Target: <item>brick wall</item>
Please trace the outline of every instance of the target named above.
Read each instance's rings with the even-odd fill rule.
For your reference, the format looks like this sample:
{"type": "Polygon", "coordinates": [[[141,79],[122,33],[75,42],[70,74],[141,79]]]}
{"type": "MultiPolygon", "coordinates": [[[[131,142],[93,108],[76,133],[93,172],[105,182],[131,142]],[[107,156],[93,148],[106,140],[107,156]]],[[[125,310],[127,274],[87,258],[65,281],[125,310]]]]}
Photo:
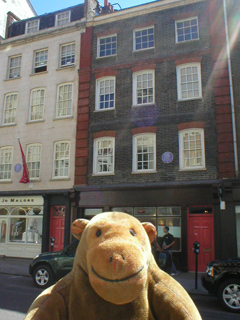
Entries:
{"type": "Polygon", "coordinates": [[[218,167],[216,125],[216,119],[214,105],[213,76],[212,78],[213,65],[211,51],[211,40],[209,32],[209,20],[207,2],[203,2],[192,5],[184,6],[129,19],[120,20],[93,28],[92,69],[90,84],[90,111],[88,173],[88,184],[93,185],[101,184],[157,182],[162,181],[205,180],[218,178],[218,167]],[[193,121],[204,121],[205,138],[206,170],[193,171],[189,172],[179,170],[178,124],[193,121]],[[156,137],[157,153],[157,173],[132,174],[132,128],[151,126],[157,127],[156,137]],[[176,60],[186,58],[201,57],[202,87],[203,99],[177,102],[176,60]],[[93,158],[93,133],[104,130],[116,130],[115,143],[115,175],[109,176],[92,176],[93,158]],[[132,68],[150,64],[155,64],[155,104],[151,106],[132,107],[132,68]],[[115,109],[102,112],[95,112],[95,86],[96,74],[111,70],[116,71],[116,104],[115,109]],[[175,24],[174,19],[181,19],[186,12],[190,16],[198,15],[200,40],[192,41],[175,45],[175,24]],[[144,25],[154,24],[155,32],[155,48],[139,52],[133,52],[133,29],[144,25]],[[118,48],[116,57],[112,57],[97,59],[97,36],[111,34],[111,30],[117,33],[118,48]],[[174,157],[173,161],[169,164],[163,163],[161,159],[162,154],[167,151],[172,152],[174,157]]]}

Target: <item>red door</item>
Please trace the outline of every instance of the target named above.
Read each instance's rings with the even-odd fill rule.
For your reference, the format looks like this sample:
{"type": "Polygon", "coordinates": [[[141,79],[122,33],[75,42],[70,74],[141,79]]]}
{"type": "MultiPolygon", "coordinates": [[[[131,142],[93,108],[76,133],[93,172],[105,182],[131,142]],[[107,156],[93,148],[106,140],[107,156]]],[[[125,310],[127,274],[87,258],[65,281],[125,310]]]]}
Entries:
{"type": "Polygon", "coordinates": [[[203,272],[206,270],[206,266],[208,262],[212,261],[215,257],[214,246],[214,225],[213,214],[199,214],[190,215],[189,213],[188,218],[188,263],[189,271],[195,271],[196,257],[194,253],[193,246],[194,242],[197,241],[200,243],[200,252],[198,256],[198,271],[203,272]]]}
{"type": "Polygon", "coordinates": [[[50,240],[49,241],[49,251],[58,251],[62,250],[64,246],[64,236],[65,216],[65,206],[52,206],[51,209],[50,228],[50,238],[51,240],[51,237],[54,237],[55,241],[54,243],[53,250],[51,248],[50,240]]]}

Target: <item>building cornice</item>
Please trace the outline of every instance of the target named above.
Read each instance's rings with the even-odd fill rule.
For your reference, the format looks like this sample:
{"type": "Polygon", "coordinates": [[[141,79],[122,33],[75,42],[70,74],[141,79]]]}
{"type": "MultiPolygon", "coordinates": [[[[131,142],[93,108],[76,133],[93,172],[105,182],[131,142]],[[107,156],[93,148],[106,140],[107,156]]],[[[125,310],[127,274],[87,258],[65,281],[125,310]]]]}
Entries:
{"type": "Polygon", "coordinates": [[[175,8],[180,6],[184,6],[201,2],[205,2],[209,0],[167,0],[163,1],[158,1],[137,6],[118,11],[115,11],[109,14],[102,15],[96,16],[92,18],[87,20],[86,27],[95,26],[107,23],[116,22],[116,19],[126,19],[139,16],[145,14],[147,14],[165,10],[168,9],[175,8]]]}
{"type": "Polygon", "coordinates": [[[26,44],[43,40],[55,37],[62,35],[71,33],[80,30],[81,33],[85,32],[85,21],[78,21],[80,22],[75,22],[67,26],[58,28],[54,27],[47,29],[38,31],[37,33],[30,35],[23,34],[25,35],[23,35],[10,38],[0,41],[0,50],[2,50],[9,46],[14,47],[20,46],[26,44]]]}

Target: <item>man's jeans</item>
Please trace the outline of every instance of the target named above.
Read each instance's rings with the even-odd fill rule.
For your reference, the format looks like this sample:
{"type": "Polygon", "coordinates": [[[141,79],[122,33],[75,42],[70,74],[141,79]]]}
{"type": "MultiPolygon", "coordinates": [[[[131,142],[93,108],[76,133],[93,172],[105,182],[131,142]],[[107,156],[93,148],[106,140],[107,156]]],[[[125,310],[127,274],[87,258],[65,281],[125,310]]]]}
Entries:
{"type": "MultiPolygon", "coordinates": [[[[177,273],[177,270],[173,261],[172,259],[172,266],[171,273],[177,273]]],[[[171,256],[171,260],[172,258],[172,249],[167,249],[167,250],[170,254],[171,256]]]]}

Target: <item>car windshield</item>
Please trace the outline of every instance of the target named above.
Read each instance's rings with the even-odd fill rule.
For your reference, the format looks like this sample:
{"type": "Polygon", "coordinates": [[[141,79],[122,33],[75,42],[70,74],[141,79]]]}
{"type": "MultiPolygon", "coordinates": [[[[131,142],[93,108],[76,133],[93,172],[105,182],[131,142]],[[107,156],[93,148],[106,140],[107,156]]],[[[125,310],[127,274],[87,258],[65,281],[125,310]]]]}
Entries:
{"type": "Polygon", "coordinates": [[[74,241],[74,243],[65,251],[66,255],[68,255],[70,257],[74,257],[75,255],[76,249],[79,242],[78,241],[74,241]]]}

